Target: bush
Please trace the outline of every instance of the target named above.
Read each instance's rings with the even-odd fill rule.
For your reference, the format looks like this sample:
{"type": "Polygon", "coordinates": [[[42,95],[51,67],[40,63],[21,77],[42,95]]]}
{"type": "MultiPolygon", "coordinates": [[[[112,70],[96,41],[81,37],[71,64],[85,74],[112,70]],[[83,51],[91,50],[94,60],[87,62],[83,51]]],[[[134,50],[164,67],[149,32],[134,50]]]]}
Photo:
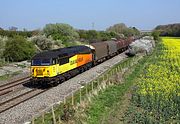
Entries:
{"type": "Polygon", "coordinates": [[[40,33],[40,31],[39,30],[29,31],[14,31],[4,30],[0,30],[0,35],[3,36],[11,37],[12,38],[18,36],[16,35],[26,37],[33,37],[31,36],[36,35],[40,33]]]}
{"type": "Polygon", "coordinates": [[[160,32],[159,32],[155,30],[155,31],[152,32],[152,36],[154,37],[154,41],[155,39],[156,41],[160,39],[159,38],[160,32]]]}
{"type": "Polygon", "coordinates": [[[0,58],[2,58],[4,49],[5,49],[5,46],[6,42],[8,39],[9,38],[0,36],[0,58]]]}
{"type": "Polygon", "coordinates": [[[71,41],[75,40],[79,38],[79,35],[73,27],[67,24],[59,23],[55,23],[57,24],[48,24],[44,27],[43,31],[47,37],[52,36],[53,40],[60,40],[64,42],[65,40],[65,42],[67,41],[71,41]]]}
{"type": "Polygon", "coordinates": [[[52,49],[53,41],[50,39],[46,38],[46,36],[40,35],[32,37],[29,39],[35,44],[42,50],[48,50],[52,49]]]}
{"type": "Polygon", "coordinates": [[[9,39],[6,44],[5,47],[5,51],[4,49],[3,55],[6,59],[7,60],[14,62],[26,60],[31,58],[35,53],[35,48],[32,42],[27,41],[26,39],[20,36],[17,36],[12,39],[9,39]]]}

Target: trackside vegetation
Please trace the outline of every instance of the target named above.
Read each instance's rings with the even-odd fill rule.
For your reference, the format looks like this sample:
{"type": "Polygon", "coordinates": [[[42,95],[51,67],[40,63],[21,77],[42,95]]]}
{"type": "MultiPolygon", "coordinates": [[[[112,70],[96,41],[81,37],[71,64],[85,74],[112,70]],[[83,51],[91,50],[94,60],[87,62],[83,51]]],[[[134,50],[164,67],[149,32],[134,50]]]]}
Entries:
{"type": "Polygon", "coordinates": [[[20,36],[15,36],[15,37],[11,39],[11,38],[6,42],[5,49],[3,52],[3,58],[4,56],[6,60],[14,62],[12,61],[21,61],[30,59],[35,53],[35,48],[32,42],[27,41],[26,39],[20,36]]]}

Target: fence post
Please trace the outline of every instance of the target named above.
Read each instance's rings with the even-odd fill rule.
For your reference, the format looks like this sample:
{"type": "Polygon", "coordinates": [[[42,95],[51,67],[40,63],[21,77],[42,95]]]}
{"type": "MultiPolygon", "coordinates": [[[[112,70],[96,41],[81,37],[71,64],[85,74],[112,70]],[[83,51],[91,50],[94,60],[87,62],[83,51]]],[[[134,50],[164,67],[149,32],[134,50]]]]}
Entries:
{"type": "Polygon", "coordinates": [[[74,105],[74,95],[72,91],[72,105],[74,105]]]}
{"type": "Polygon", "coordinates": [[[93,91],[93,86],[94,88],[93,84],[93,80],[91,84],[92,84],[92,93],[93,91]]]}
{"type": "Polygon", "coordinates": [[[82,96],[81,91],[82,86],[80,89],[80,105],[81,103],[81,94],[82,96]]]}
{"type": "Polygon", "coordinates": [[[102,79],[103,77],[103,81],[105,81],[105,75],[103,75],[102,79]]]}
{"type": "Polygon", "coordinates": [[[112,69],[110,75],[111,77],[113,74],[112,70],[113,71],[112,69]]]}
{"type": "Polygon", "coordinates": [[[60,115],[58,119],[59,120],[59,124],[63,123],[61,121],[60,115]]]}
{"type": "Polygon", "coordinates": [[[64,96],[64,104],[66,104],[66,96],[64,96]]]}
{"type": "Polygon", "coordinates": [[[87,82],[86,85],[86,96],[88,94],[87,87],[87,82]]]}
{"type": "Polygon", "coordinates": [[[117,71],[119,72],[119,64],[117,67],[117,71]]]}
{"type": "Polygon", "coordinates": [[[52,110],[53,120],[53,124],[56,124],[56,120],[54,110],[53,106],[52,105],[52,110]]]}
{"type": "Polygon", "coordinates": [[[42,124],[45,124],[44,111],[42,114],[42,124]]]}
{"type": "Polygon", "coordinates": [[[97,88],[99,92],[100,90],[99,79],[97,79],[97,88]]]}
{"type": "Polygon", "coordinates": [[[32,118],[32,124],[36,124],[34,122],[34,115],[32,118]]]}
{"type": "Polygon", "coordinates": [[[118,68],[116,68],[116,74],[118,72],[118,68]]]}

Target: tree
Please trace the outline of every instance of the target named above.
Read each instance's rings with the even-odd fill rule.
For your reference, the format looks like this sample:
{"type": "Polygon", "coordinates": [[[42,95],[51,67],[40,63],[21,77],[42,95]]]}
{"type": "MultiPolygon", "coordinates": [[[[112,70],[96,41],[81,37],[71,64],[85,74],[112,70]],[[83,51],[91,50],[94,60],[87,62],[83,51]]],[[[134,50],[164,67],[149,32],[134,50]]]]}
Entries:
{"type": "Polygon", "coordinates": [[[123,23],[118,23],[120,24],[116,24],[112,26],[111,26],[105,30],[109,32],[114,32],[118,34],[124,34],[124,30],[128,29],[127,28],[127,26],[123,23]]]}
{"type": "Polygon", "coordinates": [[[68,41],[72,41],[78,39],[79,37],[79,35],[73,27],[67,24],[59,23],[55,23],[57,24],[48,24],[44,27],[43,31],[47,37],[52,36],[53,39],[56,40],[68,41]]]}
{"type": "Polygon", "coordinates": [[[170,36],[179,37],[180,35],[180,23],[176,23],[178,24],[172,24],[164,25],[160,25],[155,28],[155,31],[158,31],[160,34],[160,36],[170,36]]]}
{"type": "Polygon", "coordinates": [[[54,41],[48,38],[45,37],[47,36],[37,35],[39,36],[35,36],[30,39],[33,43],[37,45],[41,50],[48,50],[52,49],[52,46],[54,41]]]}
{"type": "Polygon", "coordinates": [[[14,61],[14,62],[26,60],[31,58],[35,53],[35,48],[32,42],[27,41],[26,39],[20,36],[17,36],[12,39],[9,39],[7,42],[5,46],[5,51],[4,49],[3,55],[6,59],[7,60],[14,61]]]}
{"type": "Polygon", "coordinates": [[[99,33],[95,30],[88,30],[87,33],[87,39],[90,41],[95,41],[99,39],[99,33]]]}
{"type": "Polygon", "coordinates": [[[110,27],[106,29],[106,31],[111,32],[113,32],[120,36],[122,36],[122,34],[127,37],[138,35],[141,33],[138,31],[139,30],[134,27],[132,27],[128,28],[124,23],[118,23],[120,24],[116,24],[112,26],[110,26],[110,27]]]}

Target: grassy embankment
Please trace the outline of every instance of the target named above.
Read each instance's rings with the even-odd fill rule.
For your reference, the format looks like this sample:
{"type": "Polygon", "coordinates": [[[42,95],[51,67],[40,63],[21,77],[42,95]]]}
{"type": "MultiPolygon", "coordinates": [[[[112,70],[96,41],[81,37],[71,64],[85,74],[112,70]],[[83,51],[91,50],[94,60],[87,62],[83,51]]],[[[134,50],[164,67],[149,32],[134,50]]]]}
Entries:
{"type": "MultiPolygon", "coordinates": [[[[112,119],[112,115],[116,116],[115,113],[118,114],[122,113],[123,114],[121,109],[125,109],[124,108],[120,108],[123,102],[126,98],[123,96],[131,92],[131,89],[135,82],[135,81],[140,74],[143,70],[144,65],[149,61],[149,59],[153,57],[155,53],[154,52],[151,56],[147,56],[140,60],[138,64],[133,66],[128,72],[126,72],[123,82],[116,83],[116,85],[111,86],[107,88],[104,92],[100,93],[97,97],[94,97],[92,101],[93,101],[90,105],[87,110],[87,123],[93,124],[104,123],[119,123],[122,121],[120,120],[112,119]],[[117,110],[121,110],[117,112],[116,112],[117,110]]],[[[122,118],[121,115],[119,115],[119,118],[122,118]]]]}

